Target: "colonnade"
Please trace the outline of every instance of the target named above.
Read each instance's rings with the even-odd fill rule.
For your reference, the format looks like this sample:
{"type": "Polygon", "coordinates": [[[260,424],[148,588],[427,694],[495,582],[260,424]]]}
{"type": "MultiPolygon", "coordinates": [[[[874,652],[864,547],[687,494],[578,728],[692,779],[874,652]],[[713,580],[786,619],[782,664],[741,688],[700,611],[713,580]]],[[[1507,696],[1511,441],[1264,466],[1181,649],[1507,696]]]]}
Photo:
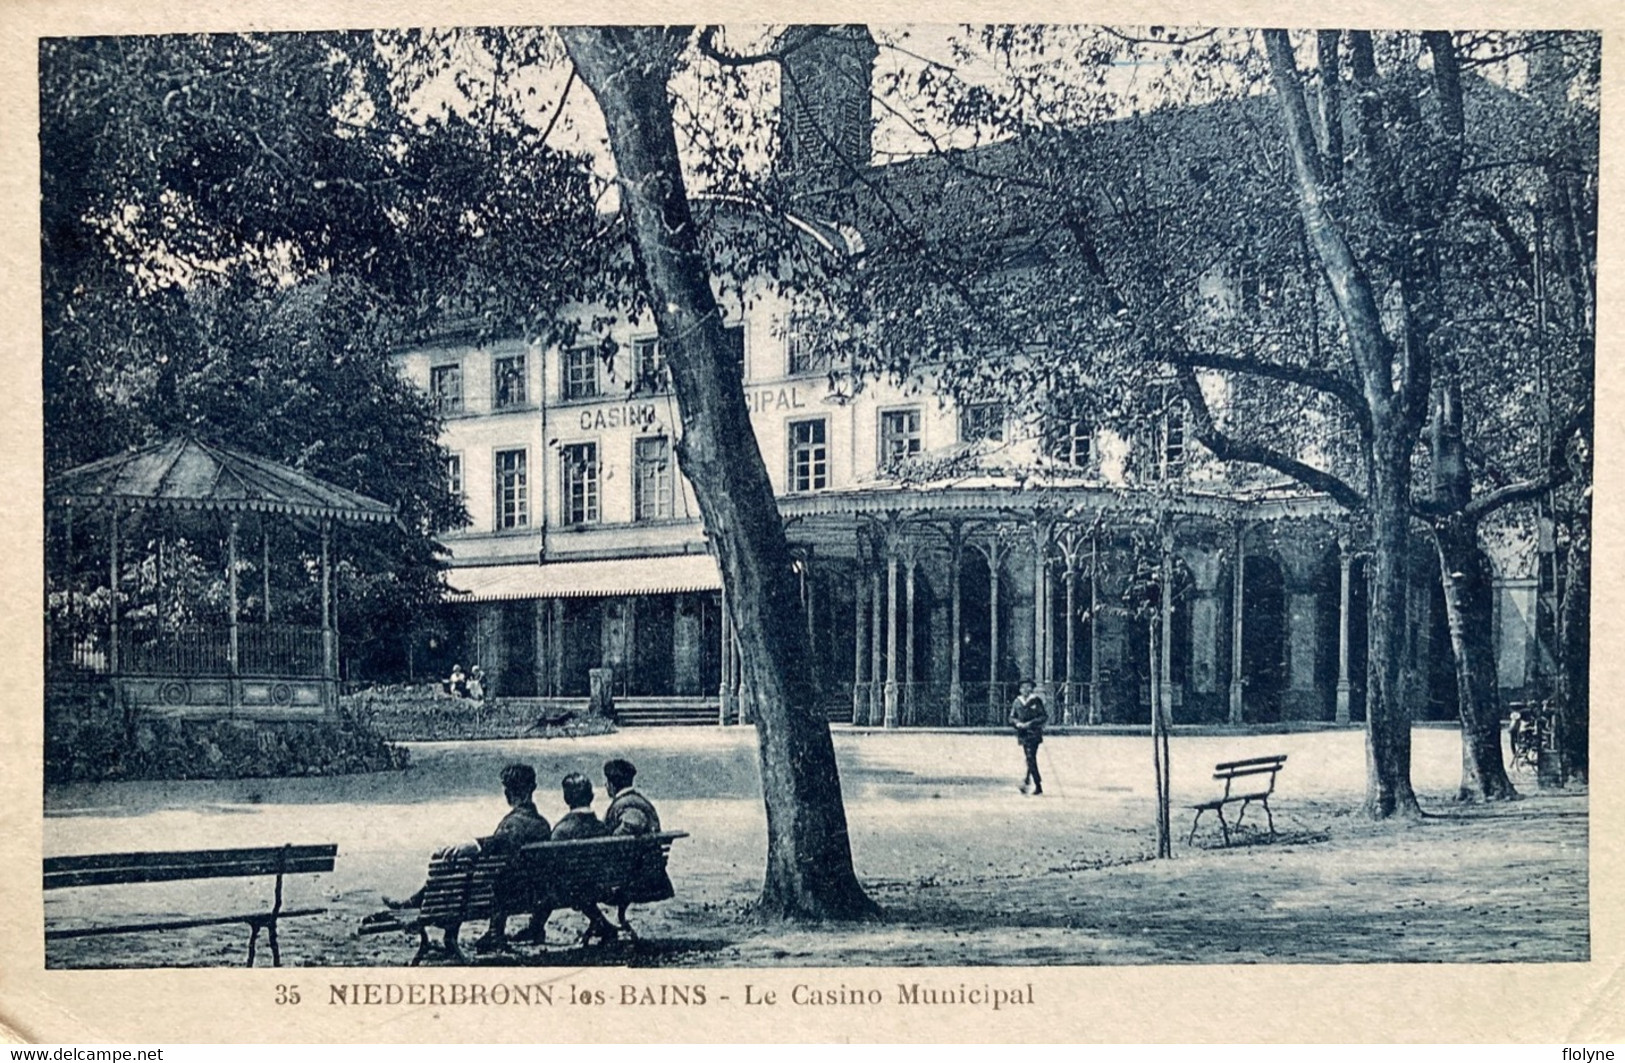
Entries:
{"type": "MultiPolygon", "coordinates": [[[[920,519],[891,514],[860,526],[855,552],[855,589],[851,601],[851,719],[856,724],[892,728],[923,723],[917,660],[919,582],[928,560],[946,587],[946,614],[945,662],[932,659],[932,673],[946,669],[946,712],[931,719],[953,727],[1002,721],[1013,678],[1031,678],[1052,708],[1052,719],[1062,724],[1095,724],[1107,721],[1110,682],[1103,683],[1103,661],[1122,665],[1131,636],[1125,617],[1122,532],[1043,516],[992,521],[920,519]],[[966,675],[965,566],[974,555],[986,566],[985,625],[979,625],[987,664],[966,675]]],[[[1189,643],[1176,685],[1170,651],[1141,672],[1136,661],[1128,669],[1141,677],[1137,700],[1168,686],[1171,700],[1202,699],[1229,723],[1244,722],[1250,709],[1247,640],[1267,633],[1249,630],[1248,556],[1275,563],[1281,571],[1280,668],[1279,710],[1284,717],[1351,720],[1356,688],[1351,676],[1354,553],[1345,537],[1319,534],[1274,543],[1272,550],[1247,553],[1252,524],[1236,522],[1227,528],[1203,527],[1184,538],[1173,525],[1156,537],[1167,563],[1146,566],[1171,581],[1174,557],[1180,561],[1179,600],[1158,620],[1171,644],[1175,608],[1189,643]],[[1336,551],[1336,680],[1331,691],[1318,684],[1323,610],[1332,607],[1323,578],[1332,551],[1336,551]],[[1228,650],[1228,689],[1220,688],[1221,661],[1228,650]]],[[[929,693],[942,699],[940,682],[929,693]]]]}

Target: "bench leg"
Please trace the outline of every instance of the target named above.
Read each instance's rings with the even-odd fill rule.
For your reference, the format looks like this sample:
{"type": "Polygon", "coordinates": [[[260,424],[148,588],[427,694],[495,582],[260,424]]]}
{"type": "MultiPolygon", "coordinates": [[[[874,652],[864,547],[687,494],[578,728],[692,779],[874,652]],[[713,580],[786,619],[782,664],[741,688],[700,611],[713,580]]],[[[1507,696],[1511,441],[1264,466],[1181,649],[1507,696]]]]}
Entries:
{"type": "Polygon", "coordinates": [[[466,964],[467,960],[460,948],[459,939],[461,924],[452,924],[445,929],[443,941],[445,951],[450,959],[458,963],[466,964]]]}
{"type": "Polygon", "coordinates": [[[1243,800],[1236,820],[1233,826],[1239,831],[1246,811],[1252,799],[1248,798],[1243,800]]]}
{"type": "Polygon", "coordinates": [[[415,967],[419,965],[426,954],[430,951],[431,943],[426,928],[419,926],[420,941],[419,946],[409,965],[415,967]]]}
{"type": "Polygon", "coordinates": [[[1270,836],[1275,838],[1276,832],[1273,823],[1273,817],[1268,802],[1267,798],[1261,802],[1262,806],[1266,813],[1269,829],[1270,836]]]}
{"type": "Polygon", "coordinates": [[[1199,821],[1204,809],[1198,809],[1193,819],[1192,826],[1187,841],[1187,845],[1194,845],[1194,837],[1198,827],[1199,821]]]}
{"type": "Polygon", "coordinates": [[[624,932],[631,940],[636,941],[638,936],[627,920],[627,911],[629,907],[629,903],[620,903],[617,909],[617,922],[620,930],[624,932]]]}
{"type": "Polygon", "coordinates": [[[253,967],[255,962],[257,941],[260,930],[260,925],[257,921],[251,924],[251,932],[248,944],[247,955],[245,966],[253,967]]]}
{"type": "Polygon", "coordinates": [[[1222,806],[1215,811],[1220,823],[1225,847],[1230,846],[1230,831],[1229,826],[1223,814],[1222,806]]]}

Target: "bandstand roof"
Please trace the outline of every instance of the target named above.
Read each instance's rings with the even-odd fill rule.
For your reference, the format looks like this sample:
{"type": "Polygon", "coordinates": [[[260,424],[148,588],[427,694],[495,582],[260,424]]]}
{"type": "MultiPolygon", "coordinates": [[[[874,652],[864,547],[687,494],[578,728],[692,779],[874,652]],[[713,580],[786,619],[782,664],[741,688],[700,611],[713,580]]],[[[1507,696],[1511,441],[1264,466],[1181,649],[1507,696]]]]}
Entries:
{"type": "Polygon", "coordinates": [[[46,484],[48,504],[90,508],[112,505],[226,511],[249,511],[331,519],[353,523],[388,522],[396,518],[393,506],[266,459],[191,438],[178,438],[136,449],[69,470],[46,484]]]}

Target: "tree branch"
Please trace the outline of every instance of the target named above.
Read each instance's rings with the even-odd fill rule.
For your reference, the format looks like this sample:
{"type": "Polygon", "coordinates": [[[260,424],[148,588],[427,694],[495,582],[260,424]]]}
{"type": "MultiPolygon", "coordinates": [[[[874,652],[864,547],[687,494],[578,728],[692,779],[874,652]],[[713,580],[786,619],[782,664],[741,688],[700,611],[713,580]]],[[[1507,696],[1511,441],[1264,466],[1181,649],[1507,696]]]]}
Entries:
{"type": "Polygon", "coordinates": [[[1265,466],[1291,477],[1313,490],[1325,493],[1347,510],[1358,512],[1365,508],[1366,499],[1345,481],[1330,472],[1316,468],[1262,444],[1233,438],[1217,428],[1194,370],[1189,364],[1175,364],[1182,396],[1189,410],[1192,435],[1221,461],[1242,462],[1265,466]]]}
{"type": "Polygon", "coordinates": [[[1167,356],[1170,362],[1200,368],[1232,371],[1298,385],[1337,397],[1360,421],[1364,430],[1369,432],[1369,414],[1357,389],[1348,381],[1334,372],[1313,367],[1261,361],[1243,357],[1192,351],[1167,356]]]}
{"type": "Polygon", "coordinates": [[[1554,437],[1547,459],[1547,469],[1540,477],[1508,484],[1469,501],[1462,511],[1467,520],[1476,522],[1509,505],[1533,499],[1570,481],[1574,475],[1574,468],[1568,460],[1568,444],[1573,437],[1583,429],[1589,417],[1589,406],[1582,406],[1574,411],[1562,428],[1554,437]]]}

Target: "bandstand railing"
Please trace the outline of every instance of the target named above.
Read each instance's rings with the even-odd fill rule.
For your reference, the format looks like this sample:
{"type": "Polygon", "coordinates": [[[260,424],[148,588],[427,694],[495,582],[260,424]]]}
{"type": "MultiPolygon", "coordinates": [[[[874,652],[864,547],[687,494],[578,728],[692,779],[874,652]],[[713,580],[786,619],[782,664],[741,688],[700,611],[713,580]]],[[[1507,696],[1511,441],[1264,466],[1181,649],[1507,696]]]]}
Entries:
{"type": "Polygon", "coordinates": [[[199,625],[155,631],[121,629],[118,636],[117,668],[111,666],[108,634],[79,635],[53,631],[48,641],[48,669],[52,674],[188,676],[198,677],[259,676],[320,677],[324,675],[323,632],[319,628],[294,625],[244,623],[237,627],[237,663],[232,667],[231,631],[228,626],[199,625]]]}

